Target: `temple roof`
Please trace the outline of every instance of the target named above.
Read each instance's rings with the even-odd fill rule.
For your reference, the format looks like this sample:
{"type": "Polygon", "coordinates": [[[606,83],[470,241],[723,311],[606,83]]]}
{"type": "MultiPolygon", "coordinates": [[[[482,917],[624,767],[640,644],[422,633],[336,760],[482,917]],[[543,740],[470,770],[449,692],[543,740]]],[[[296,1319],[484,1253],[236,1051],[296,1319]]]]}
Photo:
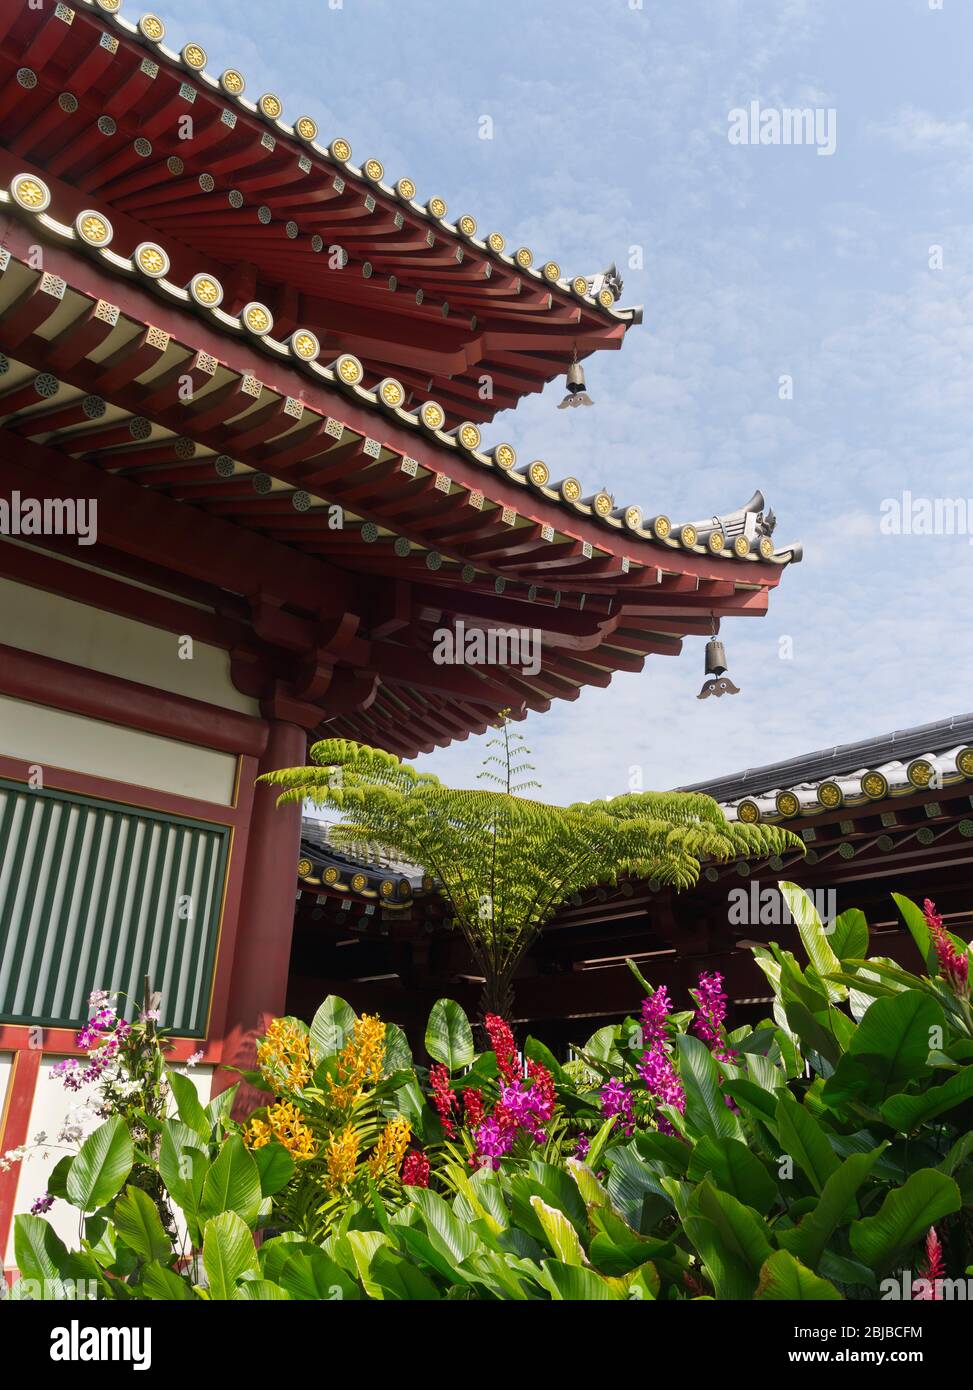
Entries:
{"type": "Polygon", "coordinates": [[[965,714],[858,742],[833,747],[684,788],[708,794],[717,800],[729,820],[786,822],[797,819],[941,789],[973,780],[973,714],[965,714]]]}
{"type": "Polygon", "coordinates": [[[381,846],[358,844],[337,847],[332,844],[327,823],[317,818],[305,816],[302,821],[301,852],[297,870],[300,888],[306,891],[318,890],[335,896],[342,895],[361,902],[379,902],[388,910],[409,908],[414,898],[432,891],[433,880],[423,874],[422,869],[399,861],[381,846]]]}
{"type": "MultiPolygon", "coordinates": [[[[276,220],[294,197],[359,222],[370,259],[345,307],[354,325],[382,322],[390,344],[417,346],[410,327],[431,312],[440,334],[464,294],[451,294],[447,314],[416,290],[406,319],[369,308],[377,284],[374,246],[413,225],[437,223],[432,249],[449,244],[449,269],[415,253],[425,276],[461,276],[465,266],[490,320],[510,314],[508,346],[476,324],[481,309],[464,299],[471,372],[481,370],[482,352],[530,356],[532,335],[545,332],[583,352],[619,344],[635,314],[616,307],[617,276],[584,286],[538,272],[440,211],[419,209],[409,188],[353,166],[346,146],[319,149],[303,122],[285,128],[275,102],[248,103],[232,83],[202,77],[206,57],[196,45],[165,51],[159,20],[133,28],[87,3],[39,10],[0,0],[0,430],[0,479],[29,498],[87,497],[98,503],[100,540],[89,561],[172,593],[175,574],[187,597],[216,615],[196,625],[231,650],[236,687],[301,724],[412,756],[489,727],[503,708],[517,716],[610,682],[615,670],[640,671],[648,654],[678,655],[685,635],[709,635],[725,616],[762,616],[785,567],[801,558],[800,546],[774,544],[775,517],[761,494],[700,520],[674,523],[661,506],[625,503],[535,459],[521,463],[509,441],[486,442],[470,397],[452,393],[453,371],[416,378],[414,365],[377,377],[374,352],[348,352],[301,314],[317,310],[297,282],[307,269],[320,282],[312,232],[276,220]],[[460,632],[497,643],[509,633],[539,645],[536,653],[441,660],[435,643],[460,632]],[[236,219],[272,186],[282,201],[257,208],[250,237],[236,219]],[[171,130],[190,110],[195,136],[169,153],[171,130]],[[204,174],[184,169],[188,151],[221,157],[204,174]],[[386,226],[373,223],[391,198],[400,209],[386,226]]],[[[0,566],[10,577],[33,575],[28,560],[5,546],[0,566]]],[[[508,361],[514,400],[528,388],[508,361]]]]}
{"type": "MultiPolygon", "coordinates": [[[[431,399],[411,411],[399,403],[405,396],[400,382],[386,377],[374,390],[364,387],[361,361],[347,353],[325,366],[309,350],[317,345],[309,331],[298,331],[285,343],[273,337],[273,317],[264,306],[251,303],[238,315],[227,314],[219,305],[220,286],[211,276],[197,275],[186,289],[172,283],[165,274],[170,262],[164,246],[143,242],[131,258],[112,251],[110,222],[94,209],[79,215],[74,227],[49,214],[50,190],[41,178],[25,173],[12,179],[12,192],[0,189],[0,210],[14,213],[56,244],[84,253],[112,275],[135,281],[164,303],[189,313],[262,354],[270,363],[291,368],[302,377],[337,390],[356,403],[425,436],[439,448],[471,460],[481,468],[502,475],[516,487],[543,498],[576,517],[588,518],[604,528],[653,545],[745,561],[782,565],[802,558],[797,543],[776,549],[771,538],[776,518],[765,512],[763,495],[758,491],[743,507],[694,522],[674,523],[662,512],[646,517],[638,504],[616,505],[615,497],[602,489],[585,497],[582,482],[571,476],[553,482],[549,466],[539,459],[518,467],[515,447],[504,441],[484,449],[480,429],[470,421],[447,431],[443,409],[431,399]]],[[[285,397],[292,421],[299,423],[307,410],[302,398],[285,397]]],[[[11,264],[9,251],[3,255],[0,271],[7,271],[11,264]]],[[[180,345],[188,352],[195,344],[189,334],[180,345]]],[[[69,289],[67,280],[58,287],[62,300],[69,289]]],[[[264,383],[250,374],[249,379],[262,389],[264,383]]],[[[138,318],[128,320],[131,329],[139,326],[138,318]]]]}
{"type": "Polygon", "coordinates": [[[145,239],[162,240],[180,288],[198,272],[225,281],[228,301],[272,303],[286,343],[298,329],[315,334],[333,356],[346,350],[358,355],[368,384],[377,385],[390,370],[399,377],[406,402],[436,395],[451,424],[487,420],[562,373],[573,359],[601,348],[617,349],[642,310],[618,306],[622,285],[615,267],[570,276],[553,260],[540,261],[527,246],[509,250],[500,232],[481,235],[471,214],[450,218],[442,197],[420,201],[412,179],[387,180],[381,161],[370,157],[357,166],[345,137],[319,142],[313,116],[284,120],[285,99],[271,92],[250,101],[241,72],[207,73],[205,50],[192,41],[177,51],[165,45],[165,24],[153,14],[130,24],[108,0],[84,0],[35,8],[14,0],[0,0],[0,104],[4,121],[3,142],[27,172],[45,172],[69,221],[91,204],[117,221],[115,251],[131,252],[145,239]],[[192,120],[193,139],[179,139],[181,122],[192,120]]]}
{"type": "MultiPolygon", "coordinates": [[[[218,519],[242,535],[256,532],[278,548],[266,557],[280,609],[258,604],[260,635],[287,651],[320,647],[319,627],[288,616],[334,607],[334,644],[319,658],[379,681],[354,711],[321,710],[331,732],[410,755],[486,727],[501,709],[546,709],[554,698],[575,699],[586,684],[607,685],[616,669],[640,671],[648,654],[677,654],[686,634],[706,635],[724,616],[761,616],[786,564],[800,557],[800,547],[774,548],[774,519],[758,493],[738,510],[677,527],[661,511],[650,517],[570,478],[555,484],[539,459],[520,469],[511,444],[482,447],[477,426],[446,432],[432,402],[413,415],[357,382],[358,364],[347,354],[327,368],[312,360],[299,368],[273,339],[225,322],[104,247],[87,248],[84,236],[46,211],[47,186],[34,174],[13,179],[20,198],[0,192],[6,247],[0,250],[0,425],[18,438],[0,470],[24,494],[99,498],[102,533],[118,517],[113,546],[141,553],[161,518],[146,502],[153,493],[166,508],[192,506],[197,544],[218,519]],[[524,673],[522,663],[435,665],[434,635],[460,618],[468,630],[535,632],[543,647],[541,669],[524,673]],[[298,552],[315,561],[304,584],[284,557],[298,552]],[[123,519],[139,511],[148,530],[136,535],[123,519]],[[44,270],[32,268],[32,246],[44,245],[44,270]]],[[[262,587],[254,570],[224,585],[244,595],[262,587]]],[[[217,543],[229,566],[238,548],[229,537],[217,543]]]]}

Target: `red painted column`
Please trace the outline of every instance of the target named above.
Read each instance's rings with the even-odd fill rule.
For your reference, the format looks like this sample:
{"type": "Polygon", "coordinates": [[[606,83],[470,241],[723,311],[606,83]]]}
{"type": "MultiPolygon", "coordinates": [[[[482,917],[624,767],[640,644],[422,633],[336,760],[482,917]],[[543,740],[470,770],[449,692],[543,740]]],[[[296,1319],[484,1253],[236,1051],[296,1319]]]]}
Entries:
{"type": "MultiPolygon", "coordinates": [[[[8,1079],[8,1091],[3,1113],[0,1118],[0,1155],[27,1142],[33,1100],[43,1054],[41,1048],[25,1048],[15,1052],[11,1074],[8,1079]]],[[[16,1161],[0,1177],[0,1266],[13,1222],[13,1211],[21,1164],[16,1161]]]]}
{"type": "MultiPolygon", "coordinates": [[[[296,869],[300,844],[301,808],[298,803],[277,809],[278,788],[262,784],[255,789],[240,913],[230,982],[223,1061],[232,1067],[251,1068],[255,1065],[255,1041],[272,1017],[284,1011],[295,909],[296,869]]],[[[259,763],[260,774],[306,763],[307,739],[305,730],[294,724],[272,719],[265,751],[259,763]]],[[[267,1097],[251,1090],[245,1102],[243,1086],[235,1108],[244,1113],[265,1102],[267,1097]]],[[[232,1072],[220,1069],[214,1079],[214,1094],[227,1088],[237,1079],[232,1072]]]]}

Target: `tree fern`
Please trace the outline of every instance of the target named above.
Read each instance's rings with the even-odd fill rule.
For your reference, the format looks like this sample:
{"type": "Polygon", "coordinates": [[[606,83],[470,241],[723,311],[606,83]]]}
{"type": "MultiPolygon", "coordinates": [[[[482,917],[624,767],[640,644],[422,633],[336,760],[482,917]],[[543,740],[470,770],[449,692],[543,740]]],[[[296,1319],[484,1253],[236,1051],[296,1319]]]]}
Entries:
{"type": "Polygon", "coordinates": [[[499,772],[486,774],[505,788],[499,791],[451,789],[388,753],[346,740],[326,739],[311,748],[312,767],[283,769],[259,779],[283,788],[277,803],[308,802],[337,811],[342,818],[330,829],[334,843],[346,846],[372,840],[435,877],[484,979],[483,1011],[510,1015],[513,976],[524,954],[566,898],[591,885],[616,883],[620,874],[631,874],[683,890],[698,881],[701,860],[771,855],[802,844],[796,836],[776,826],[730,824],[714,800],[700,793],[633,793],[612,799],[557,807],[516,794],[529,784],[516,780],[531,766],[524,762],[521,736],[507,734],[505,719],[497,740],[499,772]]]}

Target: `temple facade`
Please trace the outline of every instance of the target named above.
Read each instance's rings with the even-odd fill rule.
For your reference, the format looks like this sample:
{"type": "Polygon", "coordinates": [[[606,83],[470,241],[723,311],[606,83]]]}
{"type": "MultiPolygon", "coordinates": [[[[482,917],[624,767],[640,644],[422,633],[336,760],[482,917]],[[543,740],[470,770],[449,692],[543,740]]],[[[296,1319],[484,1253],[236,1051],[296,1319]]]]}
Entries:
{"type": "MultiPolygon", "coordinates": [[[[249,94],[239,70],[211,74],[200,44],[171,45],[159,16],[128,22],[116,0],[33,5],[0,0],[0,1017],[0,1152],[59,1127],[66,1106],[49,1070],[72,1053],[92,989],[118,990],[137,1008],[147,981],[204,1096],[232,1079],[216,1067],[248,1061],[254,1037],[299,987],[308,888],[299,809],[279,811],[257,774],[305,761],[308,740],[328,732],[411,756],[485,729],[503,708],[518,717],[642,667],[649,655],[677,655],[686,634],[710,634],[727,618],[760,616],[799,547],[778,545],[761,495],[697,522],[673,522],[661,498],[624,502],[517,450],[490,428],[494,417],[598,351],[618,350],[642,311],[624,307],[616,270],[564,269],[387,173],[377,157],[356,162],[346,138],[321,139],[313,116],[287,112],[278,93],[249,94]],[[481,665],[436,660],[439,634],[531,634],[532,660],[481,665]]],[[[45,1189],[43,1165],[33,1162],[0,1173],[0,1255],[7,1251],[11,1219],[45,1189]]],[[[404,873],[381,874],[360,900],[393,932],[424,891],[404,873]]]]}

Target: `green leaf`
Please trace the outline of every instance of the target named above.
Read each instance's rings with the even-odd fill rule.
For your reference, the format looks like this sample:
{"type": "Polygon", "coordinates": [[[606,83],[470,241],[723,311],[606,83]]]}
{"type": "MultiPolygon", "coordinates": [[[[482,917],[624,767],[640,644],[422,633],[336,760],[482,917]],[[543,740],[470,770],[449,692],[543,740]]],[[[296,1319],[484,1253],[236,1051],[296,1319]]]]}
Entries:
{"type": "Polygon", "coordinates": [[[115,1202],[113,1216],[118,1233],[129,1247],[145,1261],[168,1262],[173,1252],[172,1243],[164,1228],[156,1205],[146,1191],[130,1185],[115,1202]]]}
{"type": "Polygon", "coordinates": [[[384,1246],[375,1251],[369,1266],[369,1277],[382,1291],[386,1299],[397,1301],[435,1301],[441,1297],[440,1291],[427,1274],[403,1257],[399,1251],[384,1246]]]}
{"type": "Polygon", "coordinates": [[[607,1182],[607,1187],[614,1207],[634,1230],[646,1233],[660,1216],[670,1210],[671,1200],[664,1188],[662,1179],[629,1148],[616,1148],[611,1151],[611,1162],[607,1182]]]}
{"type": "Polygon", "coordinates": [[[653,1166],[657,1172],[664,1172],[684,1177],[687,1173],[692,1152],[686,1143],[670,1135],[663,1134],[654,1130],[647,1130],[636,1133],[634,1141],[637,1152],[653,1166]]]}
{"type": "Polygon", "coordinates": [[[762,1266],[755,1298],[761,1300],[806,1301],[841,1301],[841,1295],[833,1284],[813,1273],[787,1250],[779,1250],[769,1257],[762,1266]]]}
{"type": "Polygon", "coordinates": [[[128,1130],[123,1120],[117,1115],[110,1118],[87,1138],[72,1163],[65,1182],[68,1200],[83,1211],[93,1211],[107,1204],[118,1192],[131,1171],[134,1161],[134,1150],[128,1130]]]}
{"type": "Polygon", "coordinates": [[[524,1056],[545,1066],[551,1073],[556,1083],[561,1086],[571,1086],[571,1081],[564,1069],[547,1046],[542,1042],[532,1036],[528,1036],[524,1045],[524,1056]]]}
{"type": "Polygon", "coordinates": [[[763,1263],[771,1253],[764,1226],[755,1213],[728,1194],[719,1191],[705,1179],[690,1195],[683,1223],[687,1234],[704,1261],[719,1299],[752,1299],[763,1263]]]}
{"type": "Polygon", "coordinates": [[[620,1029],[620,1025],[607,1025],[593,1033],[584,1045],[583,1052],[598,1062],[606,1062],[613,1059],[618,1062],[619,1057],[617,1045],[620,1029]]]}
{"type": "Polygon", "coordinates": [[[928,1232],[928,1228],[947,1215],[959,1210],[962,1204],[961,1192],[953,1179],[934,1169],[924,1168],[913,1174],[903,1186],[888,1193],[877,1213],[853,1223],[850,1229],[850,1244],[855,1255],[868,1267],[878,1270],[888,1267],[896,1257],[902,1255],[928,1232]]]}
{"type": "Polygon", "coordinates": [[[213,1216],[226,1212],[234,1212],[251,1227],[255,1222],[262,1202],[260,1173],[256,1163],[239,1135],[233,1135],[225,1143],[206,1175],[202,1193],[201,1211],[204,1216],[213,1216]]]}
{"type": "Polygon", "coordinates": [[[594,1207],[599,1208],[607,1206],[609,1202],[609,1195],[607,1191],[598,1180],[593,1170],[585,1162],[569,1156],[566,1160],[566,1168],[576,1183],[582,1198],[588,1208],[594,1207]]]}
{"type": "Polygon", "coordinates": [[[648,1261],[630,1274],[626,1280],[628,1288],[628,1297],[641,1301],[654,1300],[658,1297],[661,1285],[661,1279],[655,1265],[648,1261]]]}
{"type": "Polygon", "coordinates": [[[366,1294],[369,1298],[382,1299],[383,1291],[370,1276],[370,1266],[378,1250],[383,1247],[390,1248],[391,1242],[383,1232],[371,1230],[349,1229],[344,1238],[344,1242],[351,1251],[356,1271],[366,1294]]]}
{"type": "Polygon", "coordinates": [[[146,1266],[141,1275],[141,1286],[146,1297],[154,1301],[197,1301],[189,1282],[170,1269],[155,1261],[146,1266]]]}
{"type": "Polygon", "coordinates": [[[61,1158],[54,1166],[48,1176],[47,1183],[47,1191],[50,1195],[67,1200],[67,1189],[66,1184],[67,1174],[73,1161],[73,1155],[69,1154],[61,1158]]]}
{"type": "Polygon", "coordinates": [[[271,1142],[249,1152],[258,1170],[261,1194],[265,1197],[276,1194],[286,1186],[294,1174],[296,1165],[286,1148],[277,1142],[271,1142]]]}
{"type": "Polygon", "coordinates": [[[437,1001],[431,1009],[425,1033],[425,1049],[434,1060],[445,1065],[451,1074],[472,1062],[475,1054],[472,1031],[467,1016],[459,1004],[452,1000],[443,998],[437,1001]]]}
{"type": "Polygon", "coordinates": [[[355,1015],[350,1005],[338,996],[329,995],[317,1010],[310,1026],[309,1034],[312,1047],[317,1051],[317,1061],[340,1052],[353,1032],[355,1023],[355,1015]]]}
{"type": "Polygon", "coordinates": [[[969,1132],[954,1143],[941,1163],[937,1165],[940,1171],[950,1175],[963,1165],[973,1152],[973,1132],[969,1132]]]}
{"type": "Polygon", "coordinates": [[[285,1260],[278,1276],[278,1282],[291,1298],[303,1301],[342,1301],[348,1299],[357,1300],[361,1298],[361,1292],[355,1281],[329,1256],[321,1250],[304,1248],[299,1249],[285,1260]]]}
{"type": "Polygon", "coordinates": [[[531,1203],[552,1252],[565,1264],[581,1266],[586,1263],[585,1254],[577,1233],[568,1218],[560,1211],[548,1205],[539,1196],[532,1196],[531,1203]]]}
{"type": "Polygon", "coordinates": [[[260,1276],[259,1265],[252,1235],[246,1224],[234,1211],[226,1210],[206,1222],[203,1243],[203,1264],[207,1277],[210,1298],[221,1301],[234,1301],[241,1297],[236,1282],[244,1275],[250,1273],[260,1276]]]}
{"type": "Polygon", "coordinates": [[[229,1118],[231,1114],[234,1101],[238,1091],[240,1083],[238,1082],[224,1090],[207,1103],[205,1107],[205,1112],[212,1126],[216,1125],[218,1121],[229,1118]]]}
{"type": "Polygon", "coordinates": [[[828,942],[834,954],[841,961],[851,958],[861,958],[867,954],[869,942],[869,930],[866,917],[860,909],[852,908],[843,912],[824,928],[828,942]]]}
{"type": "Polygon", "coordinates": [[[925,916],[916,903],[904,895],[893,892],[892,896],[920,954],[924,967],[928,969],[932,964],[935,954],[925,916]]]}
{"type": "Polygon", "coordinates": [[[23,1214],[14,1217],[14,1258],[21,1277],[38,1281],[43,1285],[44,1281],[55,1281],[61,1278],[68,1258],[68,1251],[48,1221],[38,1216],[23,1214]]]}
{"type": "Polygon", "coordinates": [[[308,1241],[298,1231],[287,1231],[278,1236],[272,1237],[263,1241],[257,1251],[261,1270],[266,1279],[280,1283],[280,1276],[284,1265],[291,1256],[299,1252],[312,1253],[320,1248],[308,1241]]]}
{"type": "Polygon", "coordinates": [[[689,1180],[699,1181],[709,1174],[720,1189],[729,1193],[746,1205],[765,1215],[777,1199],[777,1186],[759,1159],[739,1140],[703,1135],[693,1149],[688,1171],[689,1180]]]}
{"type": "Polygon", "coordinates": [[[905,1133],[963,1103],[973,1097],[973,1065],[968,1065],[948,1079],[944,1084],[926,1089],[915,1095],[901,1093],[889,1097],[879,1108],[884,1120],[894,1128],[905,1133]]]}
{"type": "Polygon", "coordinates": [[[556,1301],[617,1301],[627,1299],[626,1287],[622,1281],[609,1279],[588,1268],[574,1266],[555,1260],[545,1260],[542,1267],[545,1284],[556,1301]]]}
{"type": "Polygon", "coordinates": [[[385,1025],[383,1076],[390,1076],[399,1071],[410,1071],[413,1066],[413,1056],[406,1035],[398,1025],[390,1022],[385,1025]]]}
{"type": "Polygon", "coordinates": [[[600,1127],[590,1144],[586,1157],[587,1164],[592,1170],[596,1170],[609,1138],[615,1127],[616,1117],[610,1116],[600,1127]]]}
{"type": "Polygon", "coordinates": [[[467,1226],[457,1220],[442,1197],[429,1189],[411,1188],[408,1192],[413,1203],[421,1211],[429,1237],[435,1248],[452,1261],[461,1262],[477,1250],[478,1242],[467,1226]]]}
{"type": "Polygon", "coordinates": [[[239,1284],[237,1296],[241,1300],[266,1302],[267,1301],[289,1301],[291,1296],[288,1292],[279,1285],[266,1279],[245,1279],[239,1284]]]}
{"type": "Polygon", "coordinates": [[[776,1232],[778,1244],[799,1258],[812,1270],[817,1268],[827,1244],[835,1229],[858,1212],[853,1203],[856,1193],[871,1171],[876,1160],[884,1150],[884,1144],[868,1153],[853,1154],[846,1158],[824,1183],[818,1203],[804,1218],[797,1227],[783,1229],[778,1225],[776,1232]]]}
{"type": "MultiPolygon", "coordinates": [[[[796,884],[784,881],[778,885],[796,925],[809,960],[819,976],[825,976],[840,969],[840,962],[829,941],[829,937],[809,895],[796,884]]],[[[828,983],[826,987],[829,999],[840,1000],[845,998],[846,992],[843,987],[828,983]]]]}
{"type": "Polygon", "coordinates": [[[785,1015],[790,1029],[797,1035],[806,1051],[810,1049],[816,1052],[834,1067],[838,1062],[841,1050],[835,1037],[800,1000],[790,999],[784,1006],[785,1015]]]}
{"type": "Polygon", "coordinates": [[[168,1080],[176,1102],[179,1118],[204,1140],[208,1140],[211,1132],[211,1122],[199,1098],[195,1085],[189,1079],[171,1068],[168,1072],[168,1080]]]}
{"type": "Polygon", "coordinates": [[[689,1034],[679,1034],[677,1040],[681,1060],[680,1073],[686,1093],[686,1119],[697,1134],[707,1133],[714,1136],[739,1137],[742,1132],[737,1119],[727,1104],[721,1089],[717,1065],[709,1050],[701,1040],[689,1034]]]}
{"type": "Polygon", "coordinates": [[[632,959],[626,958],[625,964],[638,982],[647,996],[651,996],[654,992],[653,988],[645,979],[632,959]]]}
{"type": "Polygon", "coordinates": [[[200,1214],[204,1181],[210,1166],[208,1153],[198,1134],[180,1121],[171,1119],[164,1122],[161,1135],[159,1158],[159,1173],[171,1197],[184,1213],[194,1244],[198,1244],[201,1234],[200,1214]]]}
{"type": "Polygon", "coordinates": [[[917,990],[905,990],[889,998],[877,999],[865,1014],[836,1070],[823,1087],[820,1098],[832,1109],[854,1099],[866,1104],[879,1102],[911,1081],[924,1080],[929,1074],[927,1059],[930,1043],[930,1029],[937,1026],[945,1030],[945,1018],[941,1007],[936,1000],[917,990]]]}
{"type": "Polygon", "coordinates": [[[838,1167],[838,1160],[822,1127],[806,1108],[786,1092],[779,1095],[775,1115],[778,1140],[784,1153],[792,1158],[809,1179],[816,1192],[820,1194],[827,1180],[838,1167]]]}
{"type": "Polygon", "coordinates": [[[776,1091],[771,1092],[745,1077],[728,1081],[723,1089],[751,1118],[763,1122],[773,1131],[776,1123],[776,1091]]]}

